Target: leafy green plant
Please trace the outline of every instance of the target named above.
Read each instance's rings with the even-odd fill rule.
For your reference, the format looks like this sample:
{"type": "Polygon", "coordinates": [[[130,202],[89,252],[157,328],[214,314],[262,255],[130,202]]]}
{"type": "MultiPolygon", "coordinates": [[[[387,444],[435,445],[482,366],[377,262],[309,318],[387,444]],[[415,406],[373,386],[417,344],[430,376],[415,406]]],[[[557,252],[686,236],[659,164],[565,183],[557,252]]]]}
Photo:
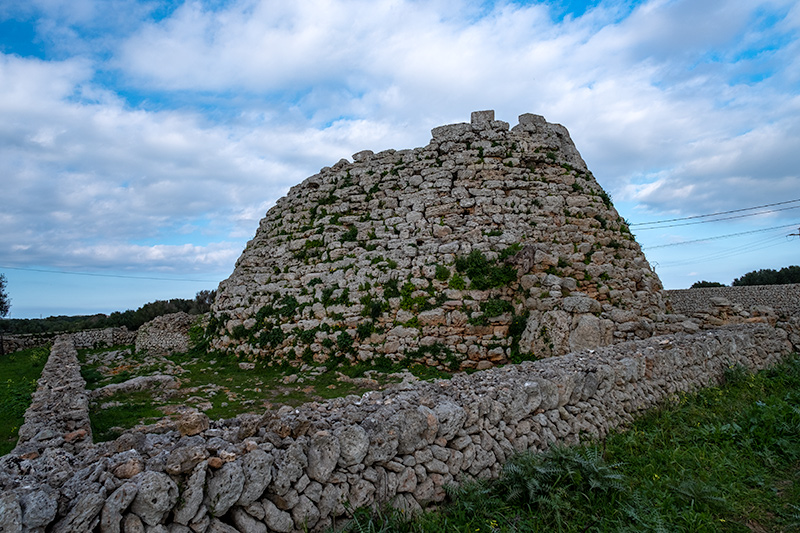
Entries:
{"type": "Polygon", "coordinates": [[[356,334],[359,339],[365,339],[369,337],[375,330],[374,323],[371,321],[364,320],[359,323],[356,329],[356,334]]]}
{"type": "Polygon", "coordinates": [[[447,281],[450,277],[450,271],[446,266],[436,264],[435,277],[438,281],[443,281],[441,282],[447,281]]]}
{"type": "Polygon", "coordinates": [[[517,279],[517,271],[513,266],[503,263],[498,265],[496,262],[488,260],[480,250],[473,250],[469,255],[460,257],[456,259],[456,269],[460,272],[464,273],[470,280],[470,288],[480,290],[485,290],[490,288],[506,286],[517,279]]]}
{"type": "Polygon", "coordinates": [[[449,282],[449,288],[457,290],[462,290],[466,289],[466,283],[464,279],[460,274],[461,273],[455,272],[449,282]]]}
{"type": "Polygon", "coordinates": [[[480,308],[484,315],[489,318],[498,316],[504,313],[513,312],[514,308],[510,301],[498,299],[491,299],[480,303],[480,308]]]}
{"type": "Polygon", "coordinates": [[[357,239],[358,230],[355,226],[351,226],[348,230],[343,233],[341,238],[342,242],[355,242],[357,239]]]}

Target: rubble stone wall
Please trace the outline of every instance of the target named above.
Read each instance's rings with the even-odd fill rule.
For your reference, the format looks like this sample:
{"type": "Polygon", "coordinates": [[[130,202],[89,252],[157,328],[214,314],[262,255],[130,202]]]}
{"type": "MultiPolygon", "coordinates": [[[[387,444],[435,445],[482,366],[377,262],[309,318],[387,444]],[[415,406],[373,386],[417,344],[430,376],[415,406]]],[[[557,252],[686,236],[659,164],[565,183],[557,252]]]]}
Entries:
{"type": "MultiPolygon", "coordinates": [[[[72,336],[77,349],[95,348],[103,346],[134,344],[137,335],[137,331],[128,331],[125,326],[109,328],[88,330],[67,334],[72,336]]],[[[33,334],[29,335],[4,335],[3,340],[4,353],[11,353],[24,349],[46,345],[52,342],[56,336],[62,334],[33,334]]]]}
{"type": "Polygon", "coordinates": [[[189,348],[189,330],[199,317],[195,315],[179,312],[158,317],[140,327],[135,341],[136,351],[164,355],[173,352],[186,352],[189,348]]]}
{"type": "Polygon", "coordinates": [[[600,438],[631,421],[637,414],[681,393],[719,382],[726,369],[738,364],[754,370],[775,364],[794,349],[789,339],[800,341],[796,319],[773,328],[767,324],[735,325],[689,335],[681,333],[642,340],[454,377],[447,381],[408,383],[389,390],[282,409],[262,416],[244,415],[232,420],[162,426],[159,433],[128,431],[115,441],[77,450],[49,448],[25,458],[13,453],[0,460],[0,531],[44,530],[51,531],[168,531],[174,533],[225,533],[317,531],[346,516],[345,501],[354,507],[388,503],[410,511],[443,499],[445,483],[497,476],[504,461],[516,451],[545,449],[554,442],[576,443],[582,434],[600,438]]]}
{"type": "Polygon", "coordinates": [[[110,328],[80,331],[71,334],[76,349],[89,349],[98,347],[133,344],[135,342],[137,331],[129,332],[126,327],[120,327],[118,328],[110,328]]]}
{"type": "Polygon", "coordinates": [[[64,335],[56,338],[47,362],[44,367],[31,403],[25,414],[25,422],[20,428],[17,449],[32,452],[41,453],[47,448],[63,448],[68,451],[74,452],[84,446],[91,445],[91,429],[88,410],[89,398],[85,388],[86,383],[81,374],[73,335],[64,335]]]}
{"type": "Polygon", "coordinates": [[[2,341],[3,345],[3,353],[9,354],[18,351],[30,348],[44,346],[52,342],[56,335],[52,334],[32,334],[28,335],[3,335],[2,341]]]}
{"type": "Polygon", "coordinates": [[[665,296],[676,313],[691,315],[714,306],[711,302],[712,298],[722,298],[748,309],[755,307],[771,307],[779,314],[791,316],[800,314],[800,284],[787,284],[783,285],[740,286],[671,290],[664,291],[665,296]]]}

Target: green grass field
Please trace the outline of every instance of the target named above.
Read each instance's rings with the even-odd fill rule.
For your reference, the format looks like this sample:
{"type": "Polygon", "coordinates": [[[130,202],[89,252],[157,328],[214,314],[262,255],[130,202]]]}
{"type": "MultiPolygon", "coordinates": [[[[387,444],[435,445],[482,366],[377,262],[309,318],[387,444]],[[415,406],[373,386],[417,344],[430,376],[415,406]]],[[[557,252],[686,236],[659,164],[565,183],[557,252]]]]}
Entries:
{"type": "Polygon", "coordinates": [[[24,414],[31,401],[31,395],[36,389],[36,384],[49,355],[49,346],[24,350],[0,358],[0,455],[4,455],[11,451],[17,443],[18,431],[24,420],[24,414]]]}
{"type": "MultiPolygon", "coordinates": [[[[261,413],[280,405],[295,405],[354,394],[360,395],[369,390],[382,387],[399,380],[393,373],[405,370],[404,365],[381,358],[352,365],[339,361],[324,365],[314,364],[303,365],[303,370],[287,365],[271,365],[258,360],[251,369],[239,367],[241,360],[229,355],[199,350],[173,354],[160,358],[134,352],[134,346],[115,346],[93,350],[79,350],[78,355],[81,365],[81,372],[90,390],[139,376],[172,372],[180,382],[180,388],[167,394],[159,392],[118,393],[91,403],[90,412],[94,442],[115,439],[122,430],[141,424],[150,424],[174,412],[177,406],[202,406],[203,411],[212,419],[229,418],[244,413],[261,413]],[[372,380],[351,381],[370,375],[372,380]],[[105,361],[104,355],[114,355],[111,361],[105,361]]],[[[451,374],[417,364],[409,370],[419,379],[450,378],[451,374]]]]}
{"type": "Polygon", "coordinates": [[[513,532],[767,532],[800,531],[800,358],[795,357],[778,367],[754,375],[733,368],[728,374],[725,386],[677,397],[672,403],[641,418],[628,431],[611,434],[604,444],[590,444],[573,448],[554,448],[545,454],[517,456],[505,466],[501,479],[491,482],[475,482],[449,491],[449,503],[410,522],[401,513],[391,510],[375,513],[360,509],[346,530],[354,532],[469,532],[480,533],[513,532]]]}

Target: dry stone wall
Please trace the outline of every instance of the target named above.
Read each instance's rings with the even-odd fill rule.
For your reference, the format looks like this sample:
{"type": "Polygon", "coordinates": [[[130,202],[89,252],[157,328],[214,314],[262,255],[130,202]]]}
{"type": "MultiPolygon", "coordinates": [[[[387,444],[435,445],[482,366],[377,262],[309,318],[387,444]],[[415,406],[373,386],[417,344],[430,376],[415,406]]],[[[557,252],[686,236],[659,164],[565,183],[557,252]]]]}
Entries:
{"type": "Polygon", "coordinates": [[[276,412],[208,423],[201,414],[147,431],[129,431],[113,442],[77,449],[47,447],[39,455],[13,453],[0,459],[0,530],[15,533],[29,531],[77,532],[164,531],[183,533],[226,533],[318,531],[347,515],[346,502],[354,508],[385,503],[411,511],[444,498],[444,484],[479,477],[496,477],[503,462],[516,451],[545,449],[554,442],[575,443],[581,435],[600,437],[632,420],[639,413],[682,392],[716,383],[733,364],[756,370],[774,364],[794,348],[789,339],[800,340],[796,319],[772,327],[764,324],[731,326],[700,333],[663,336],[499,368],[438,382],[406,384],[393,390],[280,409],[276,412]]]}
{"type": "Polygon", "coordinates": [[[329,359],[366,360],[384,356],[396,360],[415,358],[428,365],[480,369],[507,362],[516,354],[556,355],[652,335],[665,309],[660,293],[661,285],[621,217],[588,169],[563,126],[548,123],[539,115],[523,114],[516,126],[494,119],[494,111],[473,112],[471,122],[434,128],[429,145],[409,150],[363,151],[322,170],[295,187],[268,212],[238,262],[232,276],[220,284],[210,321],[214,347],[246,356],[324,363],[329,359]]]}
{"type": "Polygon", "coordinates": [[[89,398],[85,387],[86,383],[80,373],[80,366],[75,345],[74,336],[64,335],[56,338],[47,362],[44,367],[31,403],[25,414],[25,422],[20,428],[16,453],[30,457],[37,456],[49,448],[62,448],[73,453],[92,443],[89,416],[89,398]]]}
{"type": "Polygon", "coordinates": [[[665,291],[665,297],[670,303],[674,311],[686,315],[692,315],[713,307],[713,300],[721,298],[738,305],[746,310],[761,307],[771,307],[778,315],[783,314],[791,316],[800,314],[800,284],[787,284],[785,285],[739,286],[673,290],[665,291]]]}
{"type": "MultiPolygon", "coordinates": [[[[137,333],[129,331],[124,327],[119,327],[80,331],[72,334],[75,345],[78,349],[93,348],[106,346],[134,344],[137,333]]],[[[3,343],[4,353],[11,353],[24,349],[35,347],[44,346],[51,343],[60,334],[32,334],[30,335],[8,335],[3,337],[3,343]]]]}
{"type": "Polygon", "coordinates": [[[3,335],[2,342],[3,353],[8,354],[18,351],[30,348],[44,346],[52,342],[56,335],[54,334],[28,334],[26,335],[3,335]]]}
{"type": "Polygon", "coordinates": [[[145,352],[155,355],[163,355],[189,351],[189,331],[195,322],[201,321],[204,319],[182,312],[159,316],[140,327],[137,333],[135,344],[136,352],[145,352]]]}

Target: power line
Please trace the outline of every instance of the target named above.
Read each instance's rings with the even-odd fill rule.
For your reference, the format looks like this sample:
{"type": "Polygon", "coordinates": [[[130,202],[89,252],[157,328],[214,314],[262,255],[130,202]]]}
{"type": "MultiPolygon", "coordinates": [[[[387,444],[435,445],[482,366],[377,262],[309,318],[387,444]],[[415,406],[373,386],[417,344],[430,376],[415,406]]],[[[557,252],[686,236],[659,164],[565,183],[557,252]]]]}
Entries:
{"type": "Polygon", "coordinates": [[[650,222],[634,223],[628,225],[632,227],[637,226],[663,224],[680,221],[697,219],[742,212],[788,204],[793,203],[800,202],[800,198],[792,200],[739,209],[713,213],[697,215],[686,217],[676,218],[650,222]]]}
{"type": "Polygon", "coordinates": [[[105,274],[99,273],[77,272],[62,271],[31,268],[4,266],[0,265],[0,269],[25,271],[45,273],[56,274],[74,275],[94,277],[102,277],[115,278],[130,279],[154,281],[194,282],[213,283],[218,283],[220,280],[210,280],[188,279],[138,276],[130,276],[118,274],[105,274]]]}
{"type": "Polygon", "coordinates": [[[798,223],[791,224],[743,232],[729,234],[694,240],[647,247],[643,247],[644,249],[651,250],[661,248],[677,246],[709,241],[756,233],[791,227],[797,227],[798,223]]]}
{"type": "MultiPolygon", "coordinates": [[[[793,206],[784,208],[737,215],[709,220],[702,220],[690,222],[686,222],[675,224],[663,225],[651,227],[637,227],[636,230],[639,231],[668,228],[692,225],[707,223],[711,223],[728,220],[757,216],[765,214],[796,209],[800,209],[800,206],[793,206]]],[[[641,223],[645,225],[649,223],[641,223]]]]}
{"type": "Polygon", "coordinates": [[[727,257],[743,255],[784,244],[785,237],[778,235],[759,242],[749,242],[748,244],[705,255],[696,256],[689,259],[685,259],[659,262],[659,265],[666,268],[697,264],[713,261],[718,261],[727,257]]]}

